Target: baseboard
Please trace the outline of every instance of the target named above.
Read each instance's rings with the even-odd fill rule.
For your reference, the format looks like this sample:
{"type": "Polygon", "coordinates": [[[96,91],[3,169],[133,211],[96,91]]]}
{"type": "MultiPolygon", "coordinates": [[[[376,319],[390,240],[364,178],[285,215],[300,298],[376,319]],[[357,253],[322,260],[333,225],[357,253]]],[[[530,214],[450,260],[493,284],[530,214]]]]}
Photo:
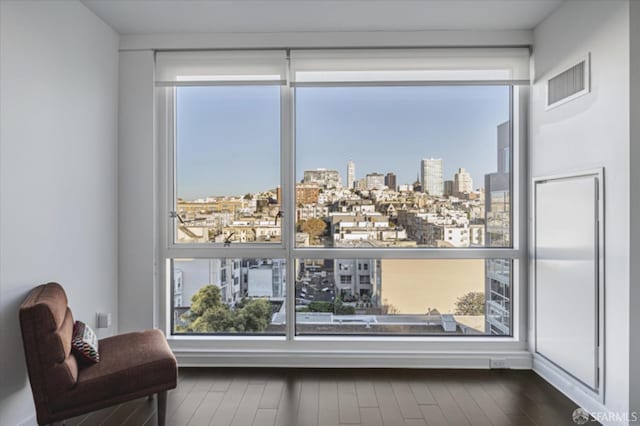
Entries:
{"type": "Polygon", "coordinates": [[[18,426],[37,426],[36,414],[33,414],[29,416],[29,417],[18,423],[18,426]]]}
{"type": "MultiPolygon", "coordinates": [[[[552,363],[541,356],[533,355],[533,370],[545,380],[578,405],[594,415],[605,426],[618,426],[629,423],[622,423],[618,420],[608,421],[606,414],[611,412],[602,402],[602,396],[596,394],[585,390],[583,385],[552,363]]],[[[611,413],[611,419],[615,418],[614,413],[611,413]]]]}
{"type": "Polygon", "coordinates": [[[371,352],[361,353],[350,351],[303,351],[299,352],[283,351],[252,351],[196,350],[174,350],[179,365],[185,367],[207,366],[214,367],[269,367],[310,368],[406,368],[489,369],[491,360],[497,358],[505,360],[507,368],[516,369],[532,369],[532,358],[530,353],[526,351],[490,352],[405,353],[399,352],[371,352]]]}

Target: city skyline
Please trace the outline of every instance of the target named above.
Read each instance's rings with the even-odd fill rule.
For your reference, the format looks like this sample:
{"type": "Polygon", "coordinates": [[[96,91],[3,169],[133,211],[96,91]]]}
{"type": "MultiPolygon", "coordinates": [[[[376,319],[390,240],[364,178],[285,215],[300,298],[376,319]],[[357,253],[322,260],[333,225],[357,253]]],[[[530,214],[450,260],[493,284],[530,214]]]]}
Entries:
{"type": "MultiPolygon", "coordinates": [[[[423,158],[443,158],[443,180],[452,180],[459,168],[463,167],[469,172],[477,188],[483,187],[484,175],[496,171],[495,146],[497,126],[509,119],[509,88],[504,86],[430,86],[426,87],[392,87],[304,88],[296,90],[296,182],[301,182],[304,170],[322,168],[336,170],[340,173],[343,185],[347,186],[347,162],[354,161],[357,172],[355,178],[359,180],[372,173],[395,173],[398,185],[414,182],[423,158]]],[[[225,195],[240,195],[272,189],[280,184],[280,136],[279,87],[186,87],[178,89],[177,104],[177,179],[178,198],[193,199],[225,195]]]]}

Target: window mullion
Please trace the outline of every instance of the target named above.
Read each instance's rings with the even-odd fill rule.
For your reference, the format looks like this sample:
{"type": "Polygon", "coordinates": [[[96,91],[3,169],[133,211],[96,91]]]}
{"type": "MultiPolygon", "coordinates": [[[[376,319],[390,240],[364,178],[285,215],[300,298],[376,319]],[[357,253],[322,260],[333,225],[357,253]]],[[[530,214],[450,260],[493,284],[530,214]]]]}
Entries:
{"type": "Polygon", "coordinates": [[[295,216],[296,212],[295,201],[295,164],[294,143],[295,133],[294,129],[295,123],[294,114],[294,90],[290,84],[290,70],[289,51],[287,51],[287,63],[285,69],[286,84],[281,87],[281,167],[283,202],[284,209],[283,216],[283,242],[286,253],[287,264],[286,271],[286,296],[285,300],[286,306],[286,339],[291,342],[295,336],[295,281],[296,267],[292,251],[295,246],[295,216]]]}

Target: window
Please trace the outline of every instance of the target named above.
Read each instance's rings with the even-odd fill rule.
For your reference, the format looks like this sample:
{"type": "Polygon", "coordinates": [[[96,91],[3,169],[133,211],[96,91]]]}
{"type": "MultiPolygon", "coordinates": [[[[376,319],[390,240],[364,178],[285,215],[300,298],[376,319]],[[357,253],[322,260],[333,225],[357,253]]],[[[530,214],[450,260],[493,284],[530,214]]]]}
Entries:
{"type": "Polygon", "coordinates": [[[166,148],[166,188],[164,204],[168,212],[162,253],[168,264],[173,334],[241,335],[308,336],[450,336],[513,335],[517,261],[523,257],[523,248],[518,246],[519,199],[518,124],[513,109],[519,98],[518,85],[527,80],[528,52],[518,49],[399,49],[395,50],[300,50],[192,52],[157,52],[158,115],[166,148]]]}
{"type": "Polygon", "coordinates": [[[340,284],[344,285],[347,284],[351,284],[352,280],[352,276],[348,275],[340,275],[340,284]]]}

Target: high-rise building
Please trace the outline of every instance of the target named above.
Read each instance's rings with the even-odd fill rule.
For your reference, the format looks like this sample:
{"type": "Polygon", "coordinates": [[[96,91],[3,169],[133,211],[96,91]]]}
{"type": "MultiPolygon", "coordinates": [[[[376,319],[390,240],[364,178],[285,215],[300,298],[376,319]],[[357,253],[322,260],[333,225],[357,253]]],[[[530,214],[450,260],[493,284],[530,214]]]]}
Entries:
{"type": "Polygon", "coordinates": [[[454,182],[453,195],[470,194],[473,190],[473,184],[471,176],[464,168],[459,168],[458,172],[454,176],[454,182]]]}
{"type": "Polygon", "coordinates": [[[453,195],[454,185],[454,181],[450,180],[446,180],[445,182],[444,180],[444,195],[449,196],[453,195]]]}
{"type": "Polygon", "coordinates": [[[355,164],[353,161],[349,161],[347,165],[347,188],[350,189],[354,189],[355,181],[356,177],[355,176],[355,164]]]}
{"type": "Polygon", "coordinates": [[[366,181],[366,190],[375,190],[382,189],[385,184],[385,176],[380,173],[371,173],[366,175],[365,179],[366,181]]]}
{"type": "Polygon", "coordinates": [[[390,172],[385,176],[384,183],[390,190],[396,191],[397,189],[397,181],[396,176],[394,173],[390,172]]]}
{"type": "MultiPolygon", "coordinates": [[[[486,214],[485,233],[485,247],[509,247],[511,242],[510,184],[510,122],[506,121],[497,127],[497,160],[498,168],[497,172],[485,175],[485,210],[486,214]]],[[[506,259],[489,259],[485,261],[486,267],[485,289],[486,309],[485,313],[487,333],[503,335],[511,333],[511,322],[510,311],[512,295],[511,288],[511,262],[506,259]]]]}
{"type": "Polygon", "coordinates": [[[442,159],[432,159],[425,159],[421,160],[421,181],[422,191],[432,196],[442,196],[444,188],[443,185],[442,159]]]}

